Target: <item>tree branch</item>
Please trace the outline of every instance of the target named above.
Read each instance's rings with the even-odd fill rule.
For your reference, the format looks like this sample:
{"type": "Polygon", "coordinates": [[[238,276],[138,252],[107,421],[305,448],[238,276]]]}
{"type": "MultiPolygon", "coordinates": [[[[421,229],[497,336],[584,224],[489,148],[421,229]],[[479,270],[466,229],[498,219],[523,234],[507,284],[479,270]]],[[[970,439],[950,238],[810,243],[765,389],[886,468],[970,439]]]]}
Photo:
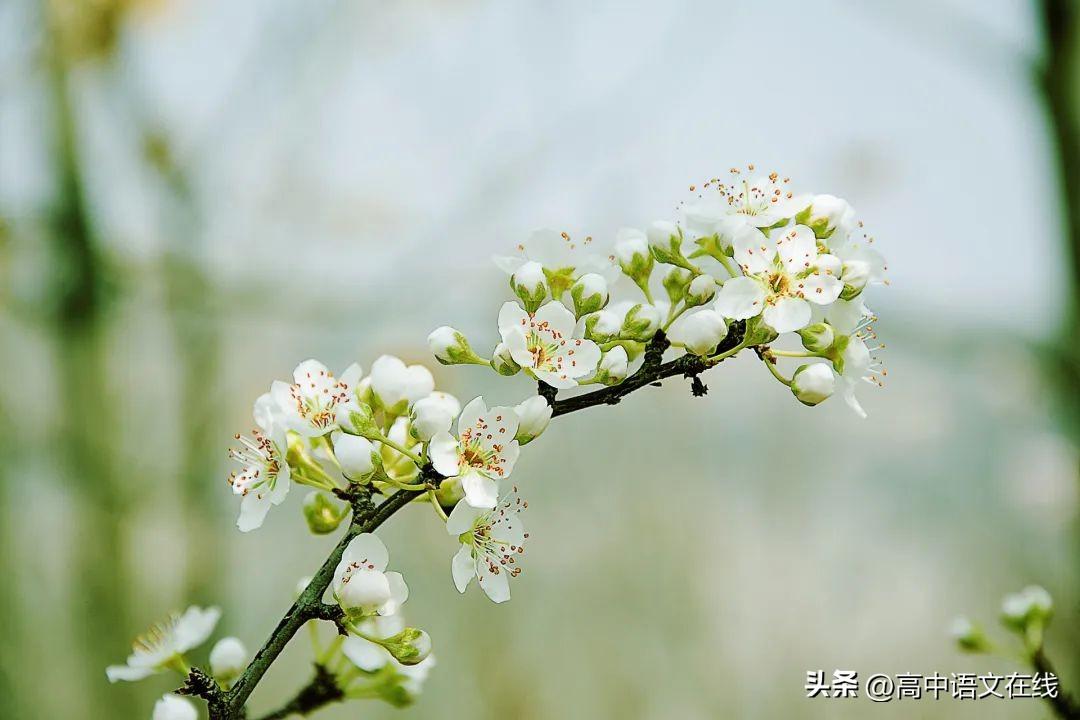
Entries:
{"type": "MultiPolygon", "coordinates": [[[[1057,716],[1065,720],[1080,720],[1080,705],[1068,694],[1060,688],[1055,698],[1045,694],[1044,698],[1051,707],[1057,716]]],[[[1059,677],[1053,665],[1040,648],[1033,656],[1032,661],[1034,668],[1038,673],[1051,675],[1059,677]]]]}
{"type": "MultiPolygon", "coordinates": [[[[193,669],[183,692],[208,699],[211,720],[243,720],[245,703],[265,673],[291,639],[306,622],[319,619],[339,623],[341,616],[340,608],[324,603],[322,598],[347,545],[358,535],[373,531],[423,492],[398,491],[376,506],[371,499],[371,490],[364,486],[355,486],[339,494],[353,506],[353,518],[348,529],[300,596],[290,608],[232,688],[225,692],[216,686],[196,692],[188,691],[188,685],[208,678],[201,670],[193,669]]],[[[597,405],[613,405],[635,390],[677,375],[694,378],[694,395],[703,394],[703,386],[697,376],[723,359],[715,357],[739,348],[745,336],[745,323],[735,322],[711,359],[688,354],[666,363],[662,363],[662,356],[670,344],[663,332],[659,330],[647,346],[643,366],[620,384],[574,397],[555,401],[555,388],[540,382],[539,392],[552,404],[554,417],[597,405]]],[[[260,720],[276,720],[292,713],[304,714],[341,698],[328,691],[319,673],[327,674],[326,669],[318,666],[316,677],[292,701],[260,720]]],[[[422,468],[418,480],[438,486],[443,479],[429,463],[422,468]]]]}
{"type": "Polygon", "coordinates": [[[294,714],[304,716],[309,714],[327,705],[341,701],[344,697],[344,693],[338,685],[334,675],[323,666],[315,663],[315,674],[311,681],[290,701],[276,710],[263,716],[258,720],[281,720],[294,714]]]}

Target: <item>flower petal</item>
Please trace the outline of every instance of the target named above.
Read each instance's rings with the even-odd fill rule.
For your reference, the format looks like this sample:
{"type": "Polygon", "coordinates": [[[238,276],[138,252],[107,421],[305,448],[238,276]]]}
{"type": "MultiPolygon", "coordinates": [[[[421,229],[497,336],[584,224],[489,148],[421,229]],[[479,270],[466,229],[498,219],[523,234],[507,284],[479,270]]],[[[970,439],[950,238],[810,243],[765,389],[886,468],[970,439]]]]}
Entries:
{"type": "Polygon", "coordinates": [[[442,432],[436,434],[429,443],[429,455],[435,470],[445,477],[455,477],[459,471],[459,450],[458,441],[448,432],[442,432]]]}
{"type": "Polygon", "coordinates": [[[793,275],[803,272],[813,266],[818,256],[815,235],[811,229],[802,225],[783,228],[775,232],[780,233],[776,241],[776,245],[780,259],[788,274],[793,275]]]}
{"type": "Polygon", "coordinates": [[[452,576],[456,587],[460,593],[464,593],[469,583],[476,574],[476,564],[472,556],[470,547],[466,545],[462,545],[452,559],[452,576]]]}
{"type": "Polygon", "coordinates": [[[465,501],[474,507],[491,509],[496,506],[498,497],[498,486],[495,480],[473,469],[469,469],[461,478],[462,488],[465,494],[465,501]]]}
{"type": "Polygon", "coordinates": [[[747,274],[754,275],[773,269],[777,250],[776,244],[761,231],[750,225],[743,225],[733,235],[732,242],[734,258],[747,274]]]}
{"type": "Polygon", "coordinates": [[[373,672],[382,668],[392,659],[388,651],[378,645],[360,637],[348,636],[342,644],[342,652],[356,667],[368,672],[373,672]]]}
{"type": "Polygon", "coordinates": [[[539,332],[549,335],[556,340],[571,338],[576,323],[574,314],[569,311],[560,301],[552,301],[539,308],[532,321],[533,325],[539,332]]]}
{"type": "Polygon", "coordinates": [[[478,576],[479,584],[484,591],[493,602],[500,603],[510,599],[510,591],[508,577],[508,573],[504,570],[500,570],[497,566],[494,572],[481,561],[478,576]]]}
{"type": "Polygon", "coordinates": [[[450,514],[447,520],[446,525],[447,532],[452,536],[458,536],[473,529],[476,519],[486,512],[485,510],[473,507],[465,502],[458,502],[450,514]]]}
{"type": "Polygon", "coordinates": [[[737,320],[748,319],[761,313],[766,299],[766,292],[759,282],[752,278],[746,277],[737,277],[726,281],[717,294],[713,307],[724,317],[737,320]]]}
{"type": "Polygon", "coordinates": [[[382,572],[388,564],[388,551],[383,542],[375,535],[371,533],[362,533],[352,540],[343,553],[341,563],[346,564],[356,563],[366,569],[382,572]]]}
{"type": "Polygon", "coordinates": [[[783,333],[798,330],[809,324],[811,317],[810,305],[804,300],[791,297],[781,297],[773,304],[766,306],[763,317],[764,321],[778,333],[783,333]]]}

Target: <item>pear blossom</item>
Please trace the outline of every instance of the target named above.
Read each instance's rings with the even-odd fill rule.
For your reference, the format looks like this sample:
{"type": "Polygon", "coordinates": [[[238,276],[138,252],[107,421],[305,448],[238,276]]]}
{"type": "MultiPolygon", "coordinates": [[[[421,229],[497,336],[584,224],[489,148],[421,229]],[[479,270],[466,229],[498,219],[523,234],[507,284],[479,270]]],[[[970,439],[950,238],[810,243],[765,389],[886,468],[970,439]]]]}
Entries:
{"type": "Polygon", "coordinates": [[[206,641],[213,631],[221,615],[220,608],[214,607],[205,609],[192,605],[182,614],[171,615],[167,620],[155,625],[146,633],[135,640],[132,654],[128,657],[125,665],[115,665],[107,667],[106,672],[109,682],[140,680],[163,671],[182,658],[183,654],[206,641]]]}
{"type": "Polygon", "coordinates": [[[512,376],[520,372],[521,368],[514,360],[507,345],[503,342],[499,342],[494,349],[491,362],[491,367],[499,374],[505,376],[512,376]]]}
{"type": "Polygon", "coordinates": [[[530,311],[535,311],[544,301],[548,295],[547,280],[543,267],[539,262],[529,261],[518,267],[511,275],[510,285],[514,292],[530,311]]]}
{"type": "MultiPolygon", "coordinates": [[[[712,179],[699,186],[692,186],[690,191],[696,193],[695,198],[681,206],[685,224],[693,237],[702,237],[717,234],[721,239],[730,238],[742,227],[767,228],[792,218],[809,205],[812,199],[811,195],[794,195],[789,188],[790,180],[773,173],[752,180],[739,169],[732,168],[729,182],[720,182],[719,178],[712,179]]],[[[749,165],[748,172],[753,173],[755,168],[749,165]]]]}
{"type": "Polygon", "coordinates": [[[834,371],[846,404],[858,415],[864,419],[868,416],[856,397],[856,388],[863,382],[881,387],[885,371],[881,362],[873,353],[885,346],[877,345],[872,347],[867,344],[866,339],[876,339],[871,323],[876,319],[860,299],[850,301],[839,301],[832,306],[826,316],[829,322],[840,335],[834,340],[833,347],[839,350],[832,356],[834,371]]]}
{"type": "Polygon", "coordinates": [[[380,443],[373,442],[363,437],[346,433],[336,429],[330,436],[334,449],[334,453],[343,474],[351,480],[359,480],[375,470],[375,456],[379,451],[380,443]]]}
{"type": "Polygon", "coordinates": [[[545,431],[551,419],[553,410],[546,398],[536,395],[516,405],[514,410],[518,418],[518,427],[515,439],[522,445],[526,444],[540,435],[545,431]]]}
{"type": "Polygon", "coordinates": [[[403,631],[406,626],[403,616],[399,613],[387,616],[373,616],[365,619],[356,625],[357,634],[350,634],[342,643],[342,652],[356,667],[368,672],[374,672],[396,662],[390,653],[382,646],[368,638],[380,640],[392,637],[403,631]]]}
{"type": "Polygon", "coordinates": [[[197,720],[198,712],[193,703],[187,699],[174,694],[166,694],[155,703],[152,715],[152,720],[197,720]]]}
{"type": "Polygon", "coordinates": [[[293,384],[275,380],[271,388],[271,395],[284,413],[287,427],[305,437],[321,437],[336,428],[338,409],[352,398],[363,374],[360,366],[354,363],[347,368],[339,380],[320,361],[309,359],[299,364],[293,374],[293,384]]]}
{"type": "Polygon", "coordinates": [[[458,591],[464,593],[474,576],[488,597],[498,604],[510,599],[509,578],[520,574],[520,568],[516,566],[516,556],[524,552],[523,543],[528,536],[518,516],[528,505],[517,496],[516,489],[500,500],[494,509],[475,508],[464,502],[458,503],[448,518],[446,527],[449,534],[458,538],[461,546],[452,561],[452,576],[458,591]]]}
{"type": "Polygon", "coordinates": [[[799,366],[792,378],[790,388],[795,397],[802,403],[809,406],[817,405],[832,396],[835,390],[836,381],[832,370],[824,363],[815,363],[799,366]]]}
{"type": "Polygon", "coordinates": [[[813,196],[810,206],[803,211],[806,217],[804,224],[814,230],[816,235],[821,238],[831,238],[839,231],[838,239],[846,238],[848,233],[855,227],[855,211],[846,200],[827,194],[821,194],[813,196]]]}
{"type": "Polygon", "coordinates": [[[595,272],[603,276],[611,283],[618,276],[618,268],[613,265],[609,258],[593,250],[591,237],[587,237],[582,240],[576,240],[567,233],[548,229],[541,229],[532,233],[527,241],[517,246],[517,254],[512,256],[496,256],[492,259],[500,269],[511,275],[527,262],[534,261],[538,263],[549,273],[575,278],[582,273],[595,272]]]}
{"type": "Polygon", "coordinates": [[[377,614],[382,616],[393,615],[408,598],[408,588],[400,572],[384,572],[389,560],[386,547],[378,537],[371,533],[362,533],[353,539],[346,548],[335,570],[332,586],[334,598],[345,611],[363,616],[377,614]]]}
{"type": "Polygon", "coordinates": [[[715,307],[724,316],[733,319],[747,319],[763,313],[765,323],[780,333],[798,330],[811,323],[812,312],[810,303],[828,305],[836,301],[844,287],[838,278],[841,262],[836,256],[820,253],[813,232],[805,226],[797,225],[773,231],[776,239],[753,227],[743,227],[733,237],[734,256],[746,276],[727,280],[717,295],[715,307]]]}
{"type": "Polygon", "coordinates": [[[841,262],[840,279],[844,286],[841,298],[851,299],[859,295],[867,285],[886,284],[887,265],[883,256],[872,247],[873,238],[866,233],[861,222],[842,237],[838,236],[828,239],[830,250],[841,262]]]}
{"type": "Polygon", "coordinates": [[[287,445],[285,422],[285,415],[268,392],[257,399],[253,409],[253,417],[258,428],[252,431],[252,437],[236,435],[235,439],[240,443],[240,447],[229,451],[231,458],[244,466],[240,472],[230,474],[228,481],[235,494],[242,496],[240,512],[237,523],[240,532],[247,532],[261,526],[271,506],[282,504],[290,488],[290,467],[286,461],[287,445]]]}
{"type": "Polygon", "coordinates": [[[411,411],[410,432],[414,438],[426,442],[440,432],[447,432],[455,419],[461,412],[460,402],[454,396],[444,392],[435,391],[415,403],[411,411]]]}
{"type": "Polygon", "coordinates": [[[600,349],[593,341],[573,337],[576,323],[574,316],[561,302],[553,301],[542,306],[534,315],[530,315],[514,301],[505,303],[499,313],[499,327],[502,338],[515,362],[523,368],[527,368],[535,377],[555,387],[564,389],[576,386],[579,379],[592,374],[600,358],[600,349]]]}
{"type": "Polygon", "coordinates": [[[594,273],[585,273],[572,286],[570,291],[576,313],[578,317],[600,310],[606,305],[609,299],[608,283],[601,275],[594,273]]]}
{"type": "Polygon", "coordinates": [[[385,408],[399,414],[404,411],[405,407],[430,394],[434,389],[434,378],[426,367],[416,364],[407,366],[401,359],[390,355],[383,355],[376,359],[371,368],[371,389],[374,396],[385,408]]]}
{"type": "Polygon", "coordinates": [[[467,364],[484,364],[487,362],[479,357],[471,347],[466,337],[459,331],[449,326],[441,326],[430,333],[428,337],[429,349],[439,362],[444,365],[467,364]]]}
{"type": "Polygon", "coordinates": [[[584,326],[582,334],[587,338],[595,342],[608,342],[616,338],[620,331],[622,323],[622,316],[609,309],[593,313],[584,318],[584,326]]]}
{"type": "Polygon", "coordinates": [[[466,500],[470,505],[481,508],[495,508],[498,492],[498,481],[510,475],[519,455],[519,443],[515,439],[520,421],[513,407],[494,407],[489,410],[481,397],[477,397],[466,405],[458,419],[458,438],[445,431],[435,435],[429,444],[429,454],[435,470],[446,478],[458,478],[466,500]]]}

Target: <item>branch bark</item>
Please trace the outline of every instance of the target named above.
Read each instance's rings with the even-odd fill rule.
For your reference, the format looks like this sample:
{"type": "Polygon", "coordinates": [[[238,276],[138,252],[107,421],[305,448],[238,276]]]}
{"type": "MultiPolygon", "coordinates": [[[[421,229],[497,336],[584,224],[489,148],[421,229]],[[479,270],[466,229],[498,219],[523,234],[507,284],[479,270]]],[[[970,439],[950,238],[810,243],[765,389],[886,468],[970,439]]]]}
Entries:
{"type": "MultiPolygon", "coordinates": [[[[1063,690],[1059,690],[1057,697],[1044,696],[1044,698],[1051,707],[1056,715],[1063,720],[1080,720],[1080,704],[1063,690]]],[[[1053,665],[1040,648],[1034,655],[1032,659],[1033,665],[1036,671],[1041,674],[1050,674],[1059,677],[1053,665]]]]}

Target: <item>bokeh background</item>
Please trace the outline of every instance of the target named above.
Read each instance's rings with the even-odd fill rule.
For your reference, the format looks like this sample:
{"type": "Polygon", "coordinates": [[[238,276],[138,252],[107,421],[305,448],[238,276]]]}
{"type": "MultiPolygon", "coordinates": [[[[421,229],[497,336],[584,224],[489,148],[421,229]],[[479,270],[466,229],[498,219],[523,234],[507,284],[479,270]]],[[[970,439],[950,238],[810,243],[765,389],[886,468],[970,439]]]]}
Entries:
{"type": "MultiPolygon", "coordinates": [[[[865,718],[870,702],[805,700],[806,670],[881,672],[1009,671],[1014,664],[956,654],[945,629],[961,611],[993,625],[1001,595],[1035,581],[1048,587],[1059,607],[1047,644],[1066,683],[1080,688],[1076,291],[1080,196],[1076,4],[1068,0],[605,2],[177,0],[2,0],[0,21],[0,718],[143,718],[172,679],[108,687],[103,667],[126,657],[130,638],[170,610],[193,602],[224,607],[222,630],[258,647],[291,600],[295,581],[318,565],[333,541],[306,534],[296,491],[256,534],[234,531],[236,505],[224,481],[231,433],[249,428],[251,400],[309,355],[338,368],[388,352],[426,362],[426,332],[451,322],[484,347],[493,342],[506,279],[487,259],[547,225],[611,241],[617,228],[668,216],[688,185],[749,161],[790,174],[802,188],[847,196],[874,230],[890,262],[892,286],[872,295],[890,377],[885,389],[867,392],[865,422],[834,400],[814,411],[801,407],[750,357],[713,372],[707,399],[692,399],[681,382],[560,421],[524,453],[515,475],[530,501],[532,544],[512,602],[495,607],[475,590],[460,598],[449,580],[450,540],[425,511],[400,515],[382,532],[413,589],[408,616],[434,636],[439,663],[418,706],[403,712],[375,704],[327,709],[323,717],[865,718]]],[[[1040,718],[1048,713],[1037,701],[928,702],[872,707],[882,717],[1040,718]]],[[[512,403],[532,392],[525,379],[435,367],[438,384],[461,397],[512,403]]],[[[278,705],[308,676],[309,651],[301,635],[252,699],[258,710],[278,705]]]]}

